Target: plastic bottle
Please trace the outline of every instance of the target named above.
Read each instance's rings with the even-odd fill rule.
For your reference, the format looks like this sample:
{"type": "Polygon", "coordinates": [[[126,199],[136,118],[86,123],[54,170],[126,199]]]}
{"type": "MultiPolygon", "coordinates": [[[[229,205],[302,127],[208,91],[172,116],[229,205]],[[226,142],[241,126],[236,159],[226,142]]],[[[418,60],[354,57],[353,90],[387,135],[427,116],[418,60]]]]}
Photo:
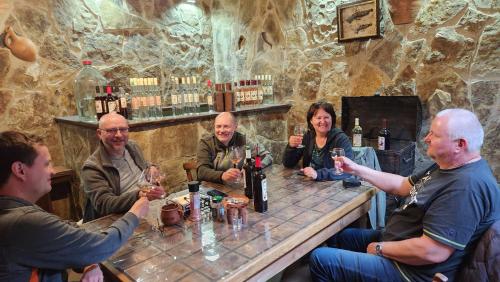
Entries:
{"type": "Polygon", "coordinates": [[[75,78],[74,85],[74,90],[75,100],[79,117],[85,120],[96,120],[95,96],[95,92],[96,86],[104,85],[108,84],[106,80],[99,71],[92,66],[92,62],[89,60],[83,60],[83,67],[80,71],[75,78]]]}

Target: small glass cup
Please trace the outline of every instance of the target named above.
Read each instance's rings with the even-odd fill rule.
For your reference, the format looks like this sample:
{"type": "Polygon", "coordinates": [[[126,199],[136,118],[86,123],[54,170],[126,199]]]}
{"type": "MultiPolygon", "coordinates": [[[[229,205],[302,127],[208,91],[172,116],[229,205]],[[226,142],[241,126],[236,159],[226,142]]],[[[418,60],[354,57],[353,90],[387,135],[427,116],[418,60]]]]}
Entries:
{"type": "MultiPolygon", "coordinates": [[[[305,127],[301,124],[299,124],[294,126],[294,135],[302,138],[305,132],[305,127]]],[[[304,145],[300,144],[296,147],[299,148],[304,148],[304,145]]]]}
{"type": "Polygon", "coordinates": [[[342,175],[343,173],[341,169],[342,164],[340,160],[337,159],[340,157],[345,156],[345,152],[343,148],[333,148],[331,152],[330,151],[332,160],[334,162],[335,168],[335,175],[342,175]]]}

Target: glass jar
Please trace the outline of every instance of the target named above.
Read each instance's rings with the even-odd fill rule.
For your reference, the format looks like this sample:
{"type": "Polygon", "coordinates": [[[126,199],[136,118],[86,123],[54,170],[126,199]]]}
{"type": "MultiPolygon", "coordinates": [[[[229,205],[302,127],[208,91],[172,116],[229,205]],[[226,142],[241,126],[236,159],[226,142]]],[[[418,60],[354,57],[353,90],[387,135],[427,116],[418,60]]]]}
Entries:
{"type": "Polygon", "coordinates": [[[89,60],[83,60],[83,67],[80,71],[75,78],[74,85],[74,93],[75,99],[78,115],[81,119],[86,120],[96,120],[96,106],[95,102],[96,90],[96,86],[100,86],[108,84],[106,80],[99,71],[92,66],[92,62],[89,60]]]}

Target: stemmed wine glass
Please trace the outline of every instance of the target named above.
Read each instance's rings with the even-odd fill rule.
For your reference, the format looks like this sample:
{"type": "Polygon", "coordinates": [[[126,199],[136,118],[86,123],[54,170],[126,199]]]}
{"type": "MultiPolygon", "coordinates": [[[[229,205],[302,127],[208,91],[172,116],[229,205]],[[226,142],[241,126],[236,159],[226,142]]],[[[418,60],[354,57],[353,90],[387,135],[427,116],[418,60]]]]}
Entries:
{"type": "MultiPolygon", "coordinates": [[[[239,164],[243,157],[243,152],[242,147],[238,146],[232,146],[230,149],[230,159],[233,165],[233,168],[238,168],[238,164],[239,164]]],[[[238,177],[235,182],[235,183],[239,183],[240,181],[240,177],[238,177]]]]}
{"type": "Polygon", "coordinates": [[[155,166],[150,166],[142,171],[138,181],[138,184],[140,191],[144,192],[148,192],[152,189],[161,185],[161,182],[165,179],[165,175],[161,172],[159,168],[155,166]]]}
{"type": "Polygon", "coordinates": [[[341,168],[342,164],[340,160],[337,159],[340,157],[345,156],[345,152],[343,148],[333,148],[331,152],[330,151],[332,160],[334,162],[335,168],[335,175],[342,175],[343,173],[341,170],[341,168]]]}
{"type": "MultiPolygon", "coordinates": [[[[305,132],[305,127],[301,124],[299,124],[294,126],[294,135],[302,138],[305,132]]],[[[298,148],[302,148],[305,146],[301,144],[300,144],[296,147],[298,148]]]]}

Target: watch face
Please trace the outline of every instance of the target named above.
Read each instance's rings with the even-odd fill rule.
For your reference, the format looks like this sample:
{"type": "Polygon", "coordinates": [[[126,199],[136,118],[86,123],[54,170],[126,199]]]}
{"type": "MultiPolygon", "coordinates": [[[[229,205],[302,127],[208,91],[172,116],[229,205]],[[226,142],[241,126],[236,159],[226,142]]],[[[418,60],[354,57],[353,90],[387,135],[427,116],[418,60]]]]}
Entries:
{"type": "Polygon", "coordinates": [[[376,252],[376,253],[378,256],[382,256],[382,248],[381,244],[376,244],[375,248],[376,252]]]}

